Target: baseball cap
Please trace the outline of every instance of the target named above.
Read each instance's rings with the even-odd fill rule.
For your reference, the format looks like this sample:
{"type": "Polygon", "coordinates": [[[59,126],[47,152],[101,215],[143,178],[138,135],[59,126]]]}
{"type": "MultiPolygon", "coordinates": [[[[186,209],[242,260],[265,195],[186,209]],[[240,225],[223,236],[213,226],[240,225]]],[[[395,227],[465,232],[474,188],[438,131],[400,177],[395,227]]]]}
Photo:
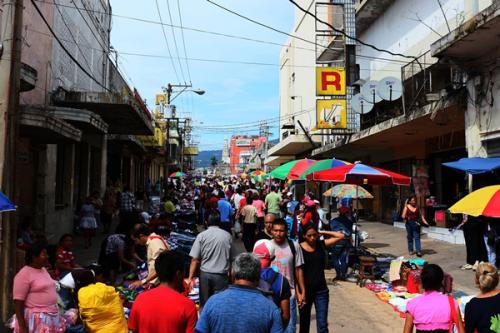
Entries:
{"type": "Polygon", "coordinates": [[[350,212],[350,208],[345,206],[341,206],[339,209],[339,213],[342,214],[346,214],[350,212]]]}
{"type": "Polygon", "coordinates": [[[308,199],[305,203],[306,206],[311,207],[309,206],[314,206],[315,204],[315,202],[314,201],[309,199],[309,201],[308,199]]]}
{"type": "Polygon", "coordinates": [[[271,241],[266,239],[261,239],[263,240],[258,240],[255,244],[253,251],[253,254],[260,260],[262,268],[266,268],[270,266],[271,261],[274,259],[275,255],[274,248],[272,245],[271,241]]]}

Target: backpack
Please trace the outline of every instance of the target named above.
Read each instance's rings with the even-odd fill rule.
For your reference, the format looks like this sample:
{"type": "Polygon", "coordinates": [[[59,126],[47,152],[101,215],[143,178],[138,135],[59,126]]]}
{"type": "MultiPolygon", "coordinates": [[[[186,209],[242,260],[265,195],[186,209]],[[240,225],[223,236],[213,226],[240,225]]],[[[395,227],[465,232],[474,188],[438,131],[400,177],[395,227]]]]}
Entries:
{"type": "Polygon", "coordinates": [[[258,289],[263,293],[263,295],[271,300],[279,307],[281,299],[281,291],[282,279],[280,284],[275,284],[275,283],[281,275],[272,269],[268,268],[261,271],[261,277],[259,281],[258,289]]]}

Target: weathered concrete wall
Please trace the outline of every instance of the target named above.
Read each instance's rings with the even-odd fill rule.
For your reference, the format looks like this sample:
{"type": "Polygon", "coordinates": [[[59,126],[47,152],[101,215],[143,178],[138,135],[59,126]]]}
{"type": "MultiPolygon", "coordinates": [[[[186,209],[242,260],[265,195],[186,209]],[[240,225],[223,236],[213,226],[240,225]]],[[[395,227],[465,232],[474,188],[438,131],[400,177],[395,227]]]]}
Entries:
{"type": "Polygon", "coordinates": [[[468,80],[467,88],[471,98],[468,99],[466,117],[466,142],[469,157],[488,157],[488,153],[486,147],[486,140],[500,139],[500,85],[497,83],[500,82],[500,69],[489,71],[486,68],[485,73],[475,79],[468,80]]]}
{"type": "MultiPolygon", "coordinates": [[[[95,0],[60,0],[54,11],[54,29],[66,48],[77,61],[98,81],[103,85],[107,87],[110,22],[110,16],[99,12],[109,13],[110,9],[107,1],[95,0]]],[[[81,70],[77,66],[66,53],[59,44],[55,43],[53,51],[54,71],[55,78],[51,81],[53,90],[60,86],[68,90],[85,91],[103,91],[104,89],[81,70]]]]}
{"type": "MultiPolygon", "coordinates": [[[[307,128],[311,128],[315,127],[316,116],[315,111],[316,102],[315,75],[315,46],[298,39],[290,38],[286,44],[292,47],[282,47],[280,58],[280,99],[280,115],[281,119],[288,116],[299,113],[295,118],[295,125],[302,135],[302,131],[297,124],[298,119],[307,128]],[[293,101],[290,96],[298,96],[293,101]],[[301,112],[301,108],[309,111],[305,112],[301,112]],[[310,67],[299,67],[301,66],[312,66],[310,67]]],[[[295,11],[295,23],[291,33],[295,35],[310,41],[315,41],[315,22],[313,18],[301,12],[295,11]]],[[[307,0],[302,0],[297,2],[304,8],[308,8],[314,12],[315,5],[315,1],[307,0]]],[[[284,131],[280,130],[280,139],[284,131]]],[[[281,120],[280,126],[286,121],[281,120]]]]}
{"type": "MultiPolygon", "coordinates": [[[[50,32],[30,1],[24,1],[23,26],[24,26],[23,33],[24,42],[22,52],[22,61],[37,70],[37,77],[36,88],[28,92],[21,93],[20,104],[44,104],[48,99],[48,94],[50,91],[50,80],[52,80],[52,53],[53,39],[50,32]]],[[[36,2],[47,21],[52,24],[54,17],[54,6],[43,2],[36,2]]]]}

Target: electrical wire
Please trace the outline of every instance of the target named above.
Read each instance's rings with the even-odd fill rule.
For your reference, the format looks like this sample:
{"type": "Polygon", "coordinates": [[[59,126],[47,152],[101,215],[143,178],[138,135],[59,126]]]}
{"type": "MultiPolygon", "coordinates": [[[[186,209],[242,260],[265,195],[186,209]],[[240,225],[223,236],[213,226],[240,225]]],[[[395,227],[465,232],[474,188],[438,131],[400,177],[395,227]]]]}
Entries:
{"type": "MultiPolygon", "coordinates": [[[[270,41],[262,40],[244,36],[235,35],[224,33],[183,26],[178,26],[157,21],[135,17],[116,14],[107,14],[103,12],[90,9],[59,4],[59,6],[83,10],[92,13],[111,15],[113,17],[130,20],[151,24],[167,26],[179,29],[223,37],[247,41],[290,48],[316,52],[315,49],[297,46],[288,45],[270,41]]],[[[380,61],[396,63],[407,64],[407,61],[387,58],[356,54],[356,57],[375,60],[373,61],[380,61]]],[[[306,41],[309,43],[328,50],[329,48],[311,41],[306,41]]],[[[38,2],[53,5],[55,3],[42,0],[34,0],[38,2]]]]}
{"type": "Polygon", "coordinates": [[[181,64],[179,51],[177,43],[176,36],[175,32],[172,26],[174,22],[173,21],[171,13],[170,5],[169,0],[166,0],[167,8],[171,26],[171,30],[173,38],[174,44],[178,62],[183,80],[186,85],[186,81],[182,64],[181,64]]]}
{"type": "Polygon", "coordinates": [[[177,81],[180,82],[179,76],[176,68],[174,62],[171,52],[167,37],[165,31],[163,21],[161,15],[160,8],[158,2],[158,0],[155,0],[157,12],[158,15],[161,23],[161,27],[165,42],[167,47],[168,53],[170,57],[172,67],[174,71],[177,81]]]}
{"type": "Polygon", "coordinates": [[[187,59],[188,57],[186,47],[184,32],[183,23],[182,17],[180,4],[180,0],[177,0],[177,4],[179,19],[180,26],[181,30],[181,34],[183,46],[184,53],[186,60],[186,66],[189,82],[191,84],[192,84],[191,75],[189,66],[189,62],[187,59]]]}
{"type": "Polygon", "coordinates": [[[77,48],[81,54],[84,61],[90,71],[92,71],[92,68],[81,49],[79,44],[73,34],[72,29],[70,29],[67,23],[61,10],[55,1],[55,0],[54,1],[56,9],[58,12],[64,25],[69,33],[69,34],[71,38],[74,42],[77,48]]]}
{"type": "MultiPolygon", "coordinates": [[[[299,5],[293,0],[288,0],[292,3],[302,11],[307,14],[312,16],[314,18],[319,22],[324,24],[328,26],[335,31],[342,34],[346,37],[354,40],[360,44],[371,48],[377,51],[387,53],[391,55],[396,56],[412,59],[418,62],[418,58],[414,56],[410,56],[402,54],[379,48],[374,45],[365,42],[355,37],[353,37],[341,30],[337,29],[330,24],[320,19],[299,5]]],[[[316,43],[295,35],[291,34],[250,18],[230,9],[223,6],[211,0],[205,0],[215,6],[219,7],[221,9],[248,21],[276,32],[293,38],[298,39],[311,44],[329,49],[329,48],[323,46],[316,43]]]]}
{"type": "Polygon", "coordinates": [[[77,66],[79,68],[90,78],[101,87],[106,90],[106,91],[111,92],[111,90],[105,86],[99,81],[82,66],[73,56],[66,48],[63,43],[56,34],[36,3],[35,0],[31,0],[32,3],[39,16],[40,16],[46,26],[63,50],[68,56],[77,66]]]}
{"type": "MultiPolygon", "coordinates": [[[[293,4],[300,10],[306,14],[307,14],[314,18],[316,21],[326,25],[327,26],[337,33],[339,33],[346,37],[355,41],[360,44],[371,48],[377,51],[382,52],[389,54],[393,56],[397,56],[409,59],[412,59],[417,62],[422,69],[422,65],[418,61],[418,57],[414,56],[409,56],[401,53],[393,52],[389,50],[380,48],[372,44],[363,41],[356,37],[351,36],[344,31],[336,28],[329,23],[319,18],[314,14],[310,12],[306,9],[300,6],[297,2],[293,0],[288,0],[293,4]]],[[[206,0],[210,2],[212,0],[206,0]]]]}

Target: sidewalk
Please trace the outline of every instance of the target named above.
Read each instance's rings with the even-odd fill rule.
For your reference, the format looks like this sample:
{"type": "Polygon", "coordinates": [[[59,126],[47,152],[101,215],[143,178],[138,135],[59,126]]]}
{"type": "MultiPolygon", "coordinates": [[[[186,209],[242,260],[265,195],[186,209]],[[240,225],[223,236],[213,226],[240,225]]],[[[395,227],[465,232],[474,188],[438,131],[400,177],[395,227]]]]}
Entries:
{"type": "MultiPolygon", "coordinates": [[[[475,273],[470,270],[461,270],[460,267],[465,263],[466,253],[465,245],[457,245],[429,238],[424,235],[422,239],[423,258],[429,262],[437,264],[441,266],[445,272],[451,274],[454,280],[454,290],[460,290],[472,295],[476,294],[477,290],[474,283],[475,273]]],[[[408,257],[409,256],[406,243],[406,232],[404,229],[396,228],[391,225],[384,224],[377,222],[362,221],[359,223],[361,230],[369,232],[369,237],[362,245],[376,252],[408,257]]]]}

